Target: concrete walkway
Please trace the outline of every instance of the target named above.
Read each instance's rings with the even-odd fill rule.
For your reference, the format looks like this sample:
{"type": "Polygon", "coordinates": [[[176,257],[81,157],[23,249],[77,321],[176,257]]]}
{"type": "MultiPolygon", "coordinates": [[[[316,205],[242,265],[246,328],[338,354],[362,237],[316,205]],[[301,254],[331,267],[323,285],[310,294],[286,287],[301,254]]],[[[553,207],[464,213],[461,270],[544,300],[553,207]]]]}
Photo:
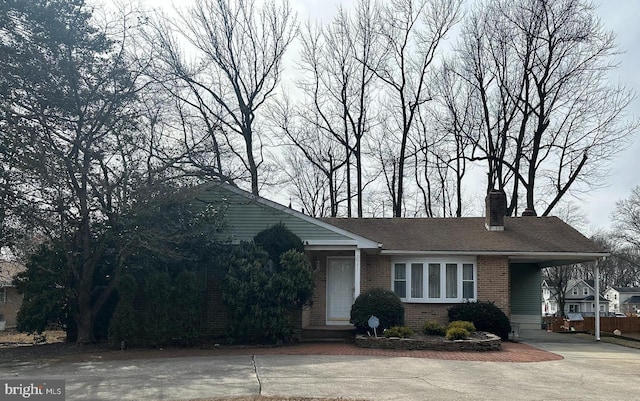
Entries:
{"type": "Polygon", "coordinates": [[[339,397],[378,400],[623,400],[638,399],[637,381],[640,370],[640,351],[572,336],[539,331],[531,334],[521,333],[522,340],[543,350],[561,355],[565,359],[534,363],[468,361],[402,357],[347,355],[296,355],[252,354],[86,362],[37,365],[33,364],[0,364],[0,378],[66,379],[67,400],[182,400],[221,396],[256,395],[322,397],[339,397]]]}

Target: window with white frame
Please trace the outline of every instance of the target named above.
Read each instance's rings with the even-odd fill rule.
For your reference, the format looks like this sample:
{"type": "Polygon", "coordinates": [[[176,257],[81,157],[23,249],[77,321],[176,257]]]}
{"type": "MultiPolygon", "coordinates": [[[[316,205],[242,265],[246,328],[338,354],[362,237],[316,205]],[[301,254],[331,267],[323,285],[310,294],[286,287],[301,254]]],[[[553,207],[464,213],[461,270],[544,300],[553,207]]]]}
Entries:
{"type": "Polygon", "coordinates": [[[398,258],[393,260],[392,271],[392,289],[403,300],[408,302],[441,303],[454,303],[476,299],[477,272],[475,258],[450,259],[446,258],[424,258],[408,259],[398,258]]]}
{"type": "Polygon", "coordinates": [[[583,287],[583,295],[589,295],[589,291],[588,287],[583,287]]]}
{"type": "Polygon", "coordinates": [[[572,295],[578,295],[578,288],[576,287],[575,286],[572,290],[572,295]]]}

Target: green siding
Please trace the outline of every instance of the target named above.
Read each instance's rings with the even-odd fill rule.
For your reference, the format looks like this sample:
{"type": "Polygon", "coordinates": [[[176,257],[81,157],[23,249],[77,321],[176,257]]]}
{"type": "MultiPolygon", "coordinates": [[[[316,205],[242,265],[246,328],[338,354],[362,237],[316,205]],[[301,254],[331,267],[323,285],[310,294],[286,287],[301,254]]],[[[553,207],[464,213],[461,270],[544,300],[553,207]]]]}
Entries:
{"type": "Polygon", "coordinates": [[[198,196],[200,200],[222,206],[224,210],[224,220],[226,225],[225,236],[229,237],[235,242],[244,240],[249,241],[259,232],[281,222],[303,241],[316,240],[349,240],[349,238],[296,216],[260,203],[249,197],[228,190],[220,186],[214,186],[206,189],[198,196]]]}
{"type": "Polygon", "coordinates": [[[541,316],[541,268],[536,264],[510,264],[511,290],[511,315],[530,315],[541,316]]]}

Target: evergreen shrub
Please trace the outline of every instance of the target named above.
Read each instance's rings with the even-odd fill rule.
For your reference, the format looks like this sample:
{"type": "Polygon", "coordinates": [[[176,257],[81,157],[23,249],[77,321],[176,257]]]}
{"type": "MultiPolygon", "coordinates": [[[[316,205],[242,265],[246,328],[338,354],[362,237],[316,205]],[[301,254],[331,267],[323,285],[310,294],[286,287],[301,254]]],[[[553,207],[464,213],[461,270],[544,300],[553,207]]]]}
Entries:
{"type": "Polygon", "coordinates": [[[468,338],[470,334],[471,333],[462,327],[451,327],[447,329],[446,334],[446,339],[450,341],[457,340],[462,340],[468,338]]]}
{"type": "Polygon", "coordinates": [[[368,321],[371,316],[376,316],[379,320],[380,324],[377,330],[380,333],[389,328],[396,326],[404,326],[404,308],[400,299],[394,292],[380,288],[375,288],[359,295],[352,306],[350,322],[354,325],[359,333],[365,333],[369,330],[368,321]]]}
{"type": "Polygon", "coordinates": [[[302,241],[283,225],[279,224],[255,235],[254,242],[240,244],[233,252],[223,284],[223,298],[231,319],[230,326],[230,333],[234,340],[245,342],[276,343],[290,342],[295,339],[293,315],[298,308],[310,302],[313,294],[313,270],[303,250],[302,241]]]}
{"type": "Polygon", "coordinates": [[[450,321],[462,320],[472,322],[477,330],[492,333],[499,336],[504,340],[508,339],[508,335],[511,330],[510,322],[505,313],[492,302],[488,301],[477,301],[458,304],[448,309],[448,316],[450,321]]]}
{"type": "Polygon", "coordinates": [[[412,336],[414,333],[412,329],[408,327],[404,326],[394,326],[384,331],[384,336],[388,338],[391,337],[407,338],[412,336]]]}
{"type": "Polygon", "coordinates": [[[468,331],[470,333],[474,333],[476,330],[475,325],[471,322],[467,321],[463,321],[457,320],[459,321],[454,321],[450,322],[447,328],[450,329],[455,327],[459,327],[464,329],[468,331]]]}
{"type": "Polygon", "coordinates": [[[117,343],[124,341],[128,343],[133,343],[138,335],[138,326],[137,322],[139,316],[135,309],[134,304],[137,288],[137,283],[135,277],[130,274],[124,274],[119,280],[117,287],[118,301],[114,312],[111,318],[108,331],[110,340],[117,343]]]}
{"type": "Polygon", "coordinates": [[[437,322],[432,321],[428,321],[424,323],[423,328],[423,333],[427,335],[444,336],[446,332],[446,327],[437,322]]]}

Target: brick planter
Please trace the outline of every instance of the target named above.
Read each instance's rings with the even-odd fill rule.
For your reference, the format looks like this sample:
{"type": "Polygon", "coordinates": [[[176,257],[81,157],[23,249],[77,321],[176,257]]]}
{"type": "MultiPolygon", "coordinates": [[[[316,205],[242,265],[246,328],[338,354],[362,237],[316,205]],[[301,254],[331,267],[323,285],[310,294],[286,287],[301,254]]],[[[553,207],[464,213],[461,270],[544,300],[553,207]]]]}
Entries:
{"type": "Polygon", "coordinates": [[[355,344],[360,347],[367,348],[410,350],[430,350],[453,351],[471,351],[475,352],[484,351],[499,351],[501,346],[501,340],[498,336],[488,333],[477,333],[471,339],[463,340],[448,341],[442,337],[417,335],[410,338],[401,338],[393,337],[389,338],[383,337],[376,337],[361,335],[357,335],[355,339],[355,344]]]}

